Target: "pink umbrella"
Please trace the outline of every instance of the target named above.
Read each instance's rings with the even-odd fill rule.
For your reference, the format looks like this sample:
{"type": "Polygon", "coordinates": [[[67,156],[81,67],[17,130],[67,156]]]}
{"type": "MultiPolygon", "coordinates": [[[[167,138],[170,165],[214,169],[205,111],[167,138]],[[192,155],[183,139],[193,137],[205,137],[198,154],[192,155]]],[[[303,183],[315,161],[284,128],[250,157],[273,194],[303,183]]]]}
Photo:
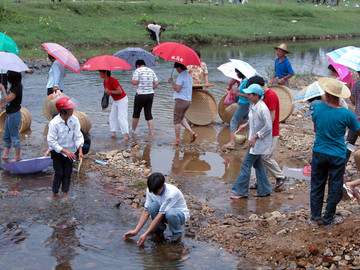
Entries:
{"type": "Polygon", "coordinates": [[[351,86],[353,86],[354,82],[350,70],[349,72],[349,68],[343,65],[336,63],[331,59],[329,55],[327,55],[327,57],[330,63],[335,69],[337,72],[339,76],[341,81],[347,83],[351,83],[351,86]]]}
{"type": "Polygon", "coordinates": [[[42,46],[46,49],[48,53],[54,57],[66,67],[68,68],[77,74],[81,71],[80,68],[79,62],[71,52],[62,46],[58,44],[54,43],[43,43],[42,46]]]}
{"type": "Polygon", "coordinates": [[[124,70],[133,69],[133,67],[127,62],[121,58],[115,56],[107,55],[104,55],[100,56],[94,57],[85,62],[81,67],[81,69],[86,70],[92,71],[97,70],[110,70],[108,71],[115,70],[124,70]]]}

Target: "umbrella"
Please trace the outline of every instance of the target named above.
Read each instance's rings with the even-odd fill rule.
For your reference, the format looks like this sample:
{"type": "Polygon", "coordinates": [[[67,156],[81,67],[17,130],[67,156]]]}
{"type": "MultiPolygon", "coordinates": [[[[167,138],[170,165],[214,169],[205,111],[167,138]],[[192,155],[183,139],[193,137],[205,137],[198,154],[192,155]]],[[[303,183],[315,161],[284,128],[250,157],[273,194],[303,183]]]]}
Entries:
{"type": "Polygon", "coordinates": [[[246,78],[250,78],[256,75],[257,73],[256,71],[251,65],[244,61],[236,59],[230,59],[231,63],[233,63],[234,67],[235,68],[239,70],[246,78]]]}
{"type": "Polygon", "coordinates": [[[26,65],[16,54],[5,52],[0,52],[0,69],[13,71],[18,72],[29,70],[29,69],[26,65]]]}
{"type": "Polygon", "coordinates": [[[241,80],[237,75],[235,71],[235,67],[233,63],[232,62],[228,62],[228,63],[223,64],[218,67],[217,69],[219,70],[226,76],[236,80],[241,81],[241,80]]]}
{"type": "Polygon", "coordinates": [[[319,96],[323,95],[325,92],[320,86],[318,82],[319,81],[316,81],[311,84],[303,89],[295,96],[294,101],[295,102],[303,102],[309,99],[319,96]]]}
{"type": "Polygon", "coordinates": [[[352,46],[347,46],[349,47],[343,47],[326,54],[329,57],[336,63],[343,65],[356,71],[360,71],[360,48],[352,46]]]}
{"type": "Polygon", "coordinates": [[[15,54],[19,54],[20,52],[20,51],[17,45],[10,37],[3,33],[0,33],[0,51],[5,51],[10,52],[15,54]]]}
{"type": "Polygon", "coordinates": [[[92,71],[95,70],[110,70],[108,71],[115,70],[125,70],[132,69],[131,65],[121,58],[115,56],[107,55],[104,55],[100,56],[94,57],[85,62],[81,67],[81,69],[92,71]]]}
{"type": "Polygon", "coordinates": [[[174,61],[182,64],[186,66],[191,65],[201,66],[201,61],[199,57],[195,51],[188,47],[182,44],[173,42],[164,42],[154,47],[152,53],[156,54],[168,61],[174,61]]]}
{"type": "Polygon", "coordinates": [[[123,59],[129,63],[135,70],[136,66],[136,64],[135,66],[136,61],[140,59],[144,60],[147,67],[151,67],[155,66],[155,56],[149,52],[138,47],[128,47],[115,53],[114,56],[119,57],[123,59]]]}
{"type": "Polygon", "coordinates": [[[59,61],[63,65],[71,70],[76,73],[76,74],[80,72],[80,66],[78,61],[75,57],[69,50],[58,44],[54,43],[42,43],[42,45],[50,55],[51,55],[59,61]]]}
{"type": "Polygon", "coordinates": [[[327,57],[330,63],[334,68],[337,72],[341,80],[342,80],[350,73],[348,68],[345,66],[334,62],[328,54],[327,57]]]}
{"type": "Polygon", "coordinates": [[[22,174],[33,173],[38,172],[43,170],[47,167],[52,164],[52,159],[49,157],[40,157],[36,158],[23,160],[16,162],[11,162],[3,164],[3,168],[13,173],[22,174]]]}

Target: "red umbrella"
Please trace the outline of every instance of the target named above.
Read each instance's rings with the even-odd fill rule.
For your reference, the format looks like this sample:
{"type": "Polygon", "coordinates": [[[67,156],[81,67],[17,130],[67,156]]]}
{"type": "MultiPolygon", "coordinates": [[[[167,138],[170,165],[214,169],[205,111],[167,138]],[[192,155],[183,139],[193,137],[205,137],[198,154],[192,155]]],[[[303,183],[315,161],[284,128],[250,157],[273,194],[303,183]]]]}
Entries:
{"type": "Polygon", "coordinates": [[[78,73],[80,72],[80,66],[78,61],[72,53],[61,45],[54,43],[43,43],[42,46],[46,49],[48,53],[58,60],[62,64],[66,67],[73,71],[73,72],[78,73]]]}
{"type": "Polygon", "coordinates": [[[165,59],[166,60],[168,60],[180,63],[186,66],[191,65],[201,66],[201,61],[199,57],[196,52],[192,49],[182,44],[173,42],[164,42],[154,47],[152,53],[156,54],[165,59]]]}
{"type": "Polygon", "coordinates": [[[81,67],[81,69],[86,70],[92,71],[97,70],[126,70],[134,68],[127,62],[121,58],[109,55],[103,55],[101,56],[94,57],[85,62],[81,67]]]}

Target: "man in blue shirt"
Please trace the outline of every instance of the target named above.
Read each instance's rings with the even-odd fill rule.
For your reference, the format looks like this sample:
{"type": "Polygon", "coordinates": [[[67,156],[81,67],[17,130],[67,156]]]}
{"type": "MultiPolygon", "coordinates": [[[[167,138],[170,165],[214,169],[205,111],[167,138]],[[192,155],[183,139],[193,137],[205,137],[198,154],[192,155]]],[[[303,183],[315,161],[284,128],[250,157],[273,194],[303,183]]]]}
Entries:
{"type": "Polygon", "coordinates": [[[289,84],[288,79],[289,79],[294,76],[294,72],[289,61],[285,55],[287,54],[285,53],[290,53],[287,49],[286,44],[280,44],[280,45],[273,48],[276,50],[277,58],[275,61],[275,69],[273,77],[270,81],[270,85],[275,84],[284,85],[288,86],[289,84]]]}
{"type": "Polygon", "coordinates": [[[326,229],[342,222],[341,220],[334,220],[337,204],[341,201],[343,190],[343,175],[345,170],[346,160],[346,148],[344,138],[347,127],[360,135],[360,125],[355,116],[351,111],[342,107],[339,103],[339,98],[348,98],[351,94],[349,89],[340,82],[332,78],[320,78],[318,82],[321,88],[325,90],[325,95],[326,103],[318,103],[314,109],[312,120],[314,123],[314,129],[316,136],[313,148],[313,154],[311,168],[311,190],[310,197],[311,213],[310,226],[315,230],[322,222],[326,229]],[[328,180],[328,193],[326,209],[324,215],[322,215],[322,209],[324,197],[325,186],[328,180]]]}

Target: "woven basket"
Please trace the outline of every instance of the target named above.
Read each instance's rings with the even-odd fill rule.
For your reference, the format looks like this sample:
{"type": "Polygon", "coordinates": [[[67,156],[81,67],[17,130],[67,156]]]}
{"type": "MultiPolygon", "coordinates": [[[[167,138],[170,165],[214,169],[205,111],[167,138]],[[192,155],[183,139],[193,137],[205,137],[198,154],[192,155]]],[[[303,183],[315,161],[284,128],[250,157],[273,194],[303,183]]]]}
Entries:
{"type": "MultiPolygon", "coordinates": [[[[43,113],[46,118],[50,121],[53,118],[53,114],[57,112],[58,112],[56,108],[56,102],[57,98],[53,98],[52,100],[52,95],[48,95],[45,100],[43,104],[43,113]]],[[[61,97],[68,97],[68,96],[64,94],[63,93],[61,97]]]]}
{"type": "MultiPolygon", "coordinates": [[[[26,131],[30,129],[31,124],[32,120],[30,113],[27,109],[22,107],[20,111],[21,111],[21,120],[19,128],[19,132],[21,133],[26,131]]],[[[6,112],[5,110],[0,113],[0,132],[4,132],[6,117],[6,112]]]]}
{"type": "Polygon", "coordinates": [[[283,122],[290,117],[293,112],[295,105],[293,102],[294,98],[294,96],[290,89],[288,87],[281,85],[271,85],[267,87],[269,88],[275,92],[278,96],[280,105],[279,122],[283,122]]]}
{"type": "Polygon", "coordinates": [[[74,115],[79,119],[80,124],[81,128],[84,132],[84,133],[88,133],[90,130],[92,126],[90,121],[86,113],[78,111],[74,111],[73,114],[74,115]]]}
{"type": "Polygon", "coordinates": [[[245,143],[247,140],[247,132],[245,131],[236,131],[234,135],[234,138],[235,142],[241,145],[245,143]]]}
{"type": "Polygon", "coordinates": [[[227,95],[227,93],[224,95],[219,102],[218,106],[218,110],[220,118],[225,122],[228,123],[230,123],[232,117],[238,109],[239,105],[238,103],[234,103],[230,105],[228,105],[224,104],[224,101],[227,95]]]}
{"type": "Polygon", "coordinates": [[[192,99],[191,104],[185,114],[186,119],[190,122],[196,125],[207,125],[213,122],[217,115],[217,107],[215,98],[207,91],[199,89],[193,89],[192,95],[192,99]]]}

